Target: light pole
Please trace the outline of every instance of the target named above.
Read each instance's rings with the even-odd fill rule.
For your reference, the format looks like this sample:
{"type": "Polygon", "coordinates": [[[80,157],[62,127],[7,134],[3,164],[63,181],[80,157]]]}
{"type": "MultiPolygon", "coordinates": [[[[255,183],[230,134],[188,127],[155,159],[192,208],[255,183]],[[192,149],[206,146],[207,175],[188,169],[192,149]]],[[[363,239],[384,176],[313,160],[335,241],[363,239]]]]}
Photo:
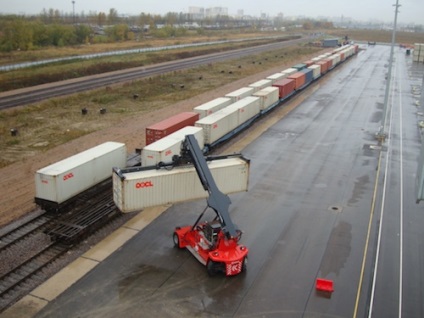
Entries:
{"type": "Polygon", "coordinates": [[[72,1],[73,9],[73,24],[75,24],[75,1],[74,0],[72,1]]]}
{"type": "Polygon", "coordinates": [[[386,133],[384,131],[386,123],[388,100],[390,88],[391,80],[392,69],[393,59],[394,46],[395,42],[396,28],[397,22],[398,8],[400,7],[399,2],[399,0],[396,0],[395,9],[395,14],[393,30],[392,35],[392,39],[390,55],[389,62],[388,72],[386,86],[384,101],[383,107],[382,122],[379,131],[376,136],[379,141],[384,141],[386,137],[386,133]]]}

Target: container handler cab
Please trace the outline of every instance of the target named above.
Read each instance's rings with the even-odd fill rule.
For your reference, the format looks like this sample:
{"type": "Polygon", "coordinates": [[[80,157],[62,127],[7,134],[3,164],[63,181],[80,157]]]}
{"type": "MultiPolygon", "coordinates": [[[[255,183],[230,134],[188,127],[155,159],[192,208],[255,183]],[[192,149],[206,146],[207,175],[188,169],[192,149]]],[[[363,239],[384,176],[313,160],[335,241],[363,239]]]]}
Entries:
{"type": "Polygon", "coordinates": [[[183,143],[182,148],[181,156],[173,158],[175,166],[184,163],[192,163],[194,166],[204,189],[210,194],[207,200],[207,206],[193,225],[180,227],[176,227],[173,236],[174,245],[179,248],[186,248],[194,255],[199,262],[206,266],[208,274],[212,276],[220,272],[224,273],[228,276],[233,276],[245,271],[247,264],[248,248],[243,245],[239,244],[242,232],[236,228],[231,219],[229,213],[229,206],[231,202],[228,196],[219,190],[208,167],[206,161],[194,135],[187,135],[183,143]],[[210,222],[200,221],[209,207],[215,212],[215,218],[210,222]]]}

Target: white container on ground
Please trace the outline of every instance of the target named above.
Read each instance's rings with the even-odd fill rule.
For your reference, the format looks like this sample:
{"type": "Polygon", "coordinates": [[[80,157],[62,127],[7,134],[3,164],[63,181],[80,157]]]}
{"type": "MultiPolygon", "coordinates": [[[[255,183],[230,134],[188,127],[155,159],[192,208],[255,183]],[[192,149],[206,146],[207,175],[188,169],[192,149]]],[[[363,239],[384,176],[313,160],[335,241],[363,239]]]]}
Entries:
{"type": "MultiPolygon", "coordinates": [[[[148,207],[188,201],[200,199],[208,197],[208,192],[204,190],[199,178],[193,166],[186,166],[184,167],[176,167],[170,170],[165,169],[140,171],[131,171],[131,169],[115,170],[113,174],[113,199],[118,208],[124,213],[141,210],[148,207]]],[[[249,161],[238,157],[233,157],[208,162],[208,166],[219,189],[226,194],[240,192],[248,190],[249,169],[249,161]]]]}
{"type": "Polygon", "coordinates": [[[250,87],[244,87],[229,93],[224,96],[230,98],[232,98],[231,99],[233,103],[242,99],[253,94],[255,90],[254,88],[250,87]]]}
{"type": "Polygon", "coordinates": [[[253,96],[261,98],[260,99],[260,109],[262,110],[266,109],[277,102],[279,99],[279,88],[277,87],[267,87],[253,94],[253,96]]]}
{"type": "Polygon", "coordinates": [[[112,176],[112,167],[118,167],[122,168],[126,166],[127,153],[125,144],[114,142],[107,142],[38,170],[35,175],[36,199],[46,200],[55,203],[60,204],[112,176]]]}
{"type": "Polygon", "coordinates": [[[256,92],[266,87],[268,87],[272,85],[272,81],[268,79],[263,79],[249,85],[249,87],[253,87],[255,89],[255,93],[256,92]]]}
{"type": "Polygon", "coordinates": [[[224,97],[220,97],[213,100],[193,108],[193,111],[199,113],[199,119],[200,119],[209,115],[229,105],[233,102],[231,98],[224,97]]]}
{"type": "Polygon", "coordinates": [[[172,157],[175,155],[181,155],[181,145],[184,140],[186,135],[194,135],[198,143],[200,148],[203,149],[204,145],[204,141],[203,132],[202,128],[198,127],[191,126],[187,126],[163,138],[148,145],[142,149],[141,154],[141,160],[142,166],[152,166],[156,165],[160,162],[168,163],[172,161],[172,157]]]}

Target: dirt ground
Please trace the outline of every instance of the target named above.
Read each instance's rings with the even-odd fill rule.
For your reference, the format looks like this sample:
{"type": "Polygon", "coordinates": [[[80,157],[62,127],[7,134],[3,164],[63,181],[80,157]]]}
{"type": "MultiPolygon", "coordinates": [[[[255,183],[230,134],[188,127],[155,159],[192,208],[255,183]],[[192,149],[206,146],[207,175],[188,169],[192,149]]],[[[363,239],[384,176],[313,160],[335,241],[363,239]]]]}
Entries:
{"type": "Polygon", "coordinates": [[[145,144],[145,128],[150,125],[160,121],[180,112],[187,111],[191,111],[194,107],[226,94],[237,89],[248,85],[258,80],[265,78],[269,75],[280,71],[290,66],[282,65],[234,82],[224,86],[219,89],[208,92],[159,110],[151,112],[145,115],[127,120],[124,120],[116,126],[87,135],[42,153],[37,154],[30,158],[20,162],[17,162],[4,168],[0,169],[0,173],[1,177],[0,182],[0,228],[24,216],[33,210],[37,208],[34,202],[35,191],[34,176],[37,170],[58,161],[107,141],[113,141],[125,143],[129,153],[133,152],[136,148],[142,148],[145,144]]]}

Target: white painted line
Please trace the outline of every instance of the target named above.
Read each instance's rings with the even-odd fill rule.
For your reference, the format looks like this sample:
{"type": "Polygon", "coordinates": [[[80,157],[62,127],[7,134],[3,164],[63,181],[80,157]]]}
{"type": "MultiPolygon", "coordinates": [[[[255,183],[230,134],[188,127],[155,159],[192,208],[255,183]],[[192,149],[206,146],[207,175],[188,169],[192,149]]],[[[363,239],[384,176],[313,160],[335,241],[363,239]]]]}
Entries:
{"type": "Polygon", "coordinates": [[[400,146],[400,222],[399,226],[400,230],[399,236],[400,242],[399,241],[400,246],[399,265],[399,300],[398,317],[400,318],[402,315],[402,301],[403,279],[403,212],[404,214],[403,207],[403,193],[404,189],[403,180],[403,117],[402,94],[402,90],[401,81],[399,81],[399,108],[400,112],[399,119],[400,128],[399,126],[400,146]]]}
{"type": "MultiPolygon", "coordinates": [[[[370,298],[370,304],[369,308],[368,317],[370,318],[372,317],[373,307],[375,295],[375,289],[377,277],[379,260],[381,243],[382,228],[383,224],[384,215],[385,201],[387,186],[387,179],[389,167],[389,161],[392,150],[391,143],[392,143],[391,136],[393,118],[393,114],[392,107],[390,107],[390,96],[389,96],[387,108],[387,113],[390,113],[390,117],[388,133],[387,137],[388,143],[388,147],[386,157],[385,170],[383,186],[382,201],[380,213],[380,220],[379,224],[377,244],[376,255],[373,274],[372,283],[372,288],[370,298]]],[[[391,95],[393,97],[393,91],[391,95]]],[[[391,76],[394,77],[394,74],[391,76]]],[[[383,129],[384,132],[384,126],[383,129]]]]}

